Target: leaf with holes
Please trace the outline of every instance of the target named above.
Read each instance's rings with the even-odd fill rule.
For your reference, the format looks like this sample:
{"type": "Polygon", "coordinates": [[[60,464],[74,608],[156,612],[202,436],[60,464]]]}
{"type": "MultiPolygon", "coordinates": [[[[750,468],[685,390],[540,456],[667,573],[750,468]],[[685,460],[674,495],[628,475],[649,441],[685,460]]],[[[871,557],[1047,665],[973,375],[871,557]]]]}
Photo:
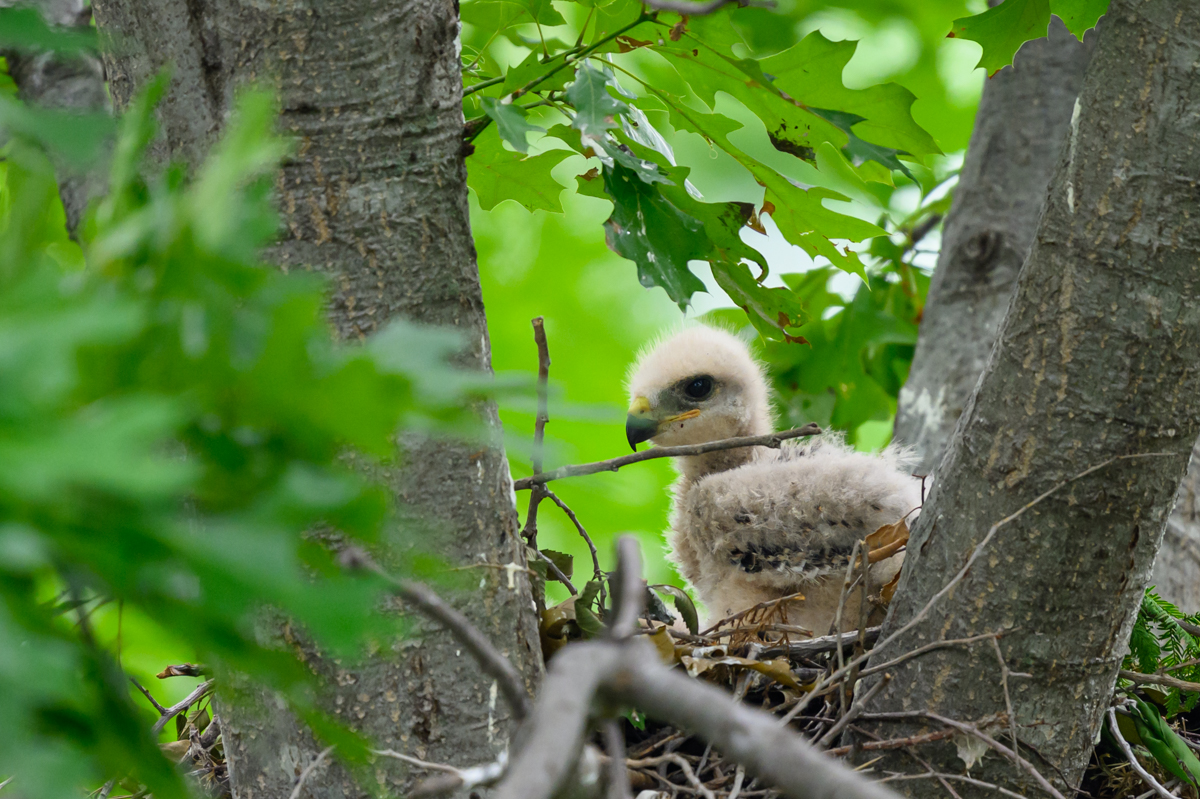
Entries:
{"type": "Polygon", "coordinates": [[[599,139],[605,131],[617,126],[616,117],[627,112],[629,106],[613,97],[608,90],[609,78],[599,71],[584,63],[576,71],[574,81],[567,90],[567,96],[576,112],[571,124],[584,135],[599,139]]]}

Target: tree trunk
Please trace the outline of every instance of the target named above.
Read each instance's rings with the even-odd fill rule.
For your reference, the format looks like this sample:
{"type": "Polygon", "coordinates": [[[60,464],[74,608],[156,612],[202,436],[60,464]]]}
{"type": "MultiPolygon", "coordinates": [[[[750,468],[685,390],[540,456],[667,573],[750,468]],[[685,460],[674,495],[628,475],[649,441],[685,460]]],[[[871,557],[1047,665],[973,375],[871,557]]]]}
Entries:
{"type": "Polygon", "coordinates": [[[1030,248],[1049,185],[1069,124],[1095,39],[1093,31],[1082,44],[1055,17],[1047,38],[1029,42],[1019,50],[1012,66],[1006,67],[986,82],[964,164],[944,229],[942,246],[924,310],[917,347],[909,377],[900,394],[895,425],[895,439],[918,450],[918,474],[931,474],[937,468],[960,415],[982,372],[1011,299],[1016,280],[1030,248]]]}
{"type": "MultiPolygon", "coordinates": [[[[93,55],[81,53],[68,56],[7,49],[0,52],[6,60],[9,74],[18,88],[18,97],[29,105],[83,112],[108,112],[109,102],[105,91],[102,64],[93,55]]],[[[102,190],[103,181],[97,171],[83,172],[60,163],[56,165],[57,180],[69,231],[74,235],[90,200],[102,190]]],[[[31,5],[39,9],[49,24],[64,27],[88,27],[90,19],[90,10],[83,0],[38,0],[31,5]]]]}
{"type": "MultiPolygon", "coordinates": [[[[1011,300],[1016,279],[1030,247],[1052,174],[1067,133],[1073,108],[1096,37],[1092,31],[1081,44],[1055,16],[1047,38],[1023,45],[1013,63],[987,81],[952,207],[946,221],[941,250],[924,311],[913,367],[899,398],[894,438],[917,449],[919,475],[936,471],[959,418],[981,374],[1011,300]]],[[[1200,522],[1194,498],[1200,493],[1200,465],[1193,465],[1181,485],[1177,503],[1150,580],[1164,597],[1190,612],[1200,611],[1200,522]]]]}
{"type": "MultiPolygon", "coordinates": [[[[119,37],[123,50],[107,59],[113,97],[122,107],[135,89],[164,64],[173,64],[173,85],[159,111],[168,155],[197,163],[220,132],[237,86],[253,82],[275,87],[282,107],[281,128],[296,140],[296,155],[284,166],[277,185],[284,224],[282,240],[268,254],[281,268],[321,270],[331,281],[330,319],[340,337],[363,337],[394,317],[460,328],[470,346],[464,362],[489,370],[490,352],[468,212],[461,144],[462,119],[457,6],[452,0],[346,0],[336,3],[263,4],[201,0],[96,0],[95,15],[100,26],[119,37]]],[[[509,709],[495,700],[495,687],[445,633],[431,627],[391,646],[354,671],[316,656],[311,662],[331,683],[325,707],[381,745],[429,760],[462,764],[488,760],[507,745],[509,709]]],[[[413,521],[376,555],[394,569],[417,546],[449,561],[476,565],[524,563],[507,461],[499,448],[416,440],[404,442],[407,466],[379,473],[413,521]]],[[[239,706],[223,721],[233,789],[239,799],[287,797],[301,772],[322,748],[306,729],[265,695],[256,707],[239,706]]],[[[529,584],[524,573],[484,567],[472,572],[479,590],[454,602],[533,683],[541,669],[529,584]]],[[[366,796],[339,765],[318,768],[304,783],[308,797],[366,796]]],[[[374,766],[375,789],[403,795],[411,785],[407,766],[385,758],[374,766]]],[[[482,412],[498,432],[495,407],[482,412]]]]}
{"type": "MultiPolygon", "coordinates": [[[[1088,758],[1179,483],[1200,428],[1200,236],[1193,220],[1200,214],[1200,163],[1195,152],[1200,125],[1200,43],[1187,33],[1200,28],[1200,6],[1163,0],[1114,0],[1102,29],[1033,245],[993,352],[964,414],[912,538],[896,597],[882,633],[886,637],[915,618],[961,568],[992,526],[1025,506],[1030,509],[1003,525],[950,594],[934,602],[928,615],[876,654],[878,663],[932,641],[1003,632],[999,646],[1010,669],[1031,675],[1008,680],[1018,734],[1035,766],[1065,789],[1077,783],[1088,758]],[[1099,468],[1043,497],[1046,492],[1090,467],[1099,468]]],[[[921,710],[972,722],[1006,712],[1005,694],[995,650],[987,642],[936,650],[892,668],[893,678],[870,705],[870,712],[921,710]]],[[[1023,771],[989,754],[970,774],[1020,792],[1037,790],[1023,771]]],[[[940,745],[921,752],[938,771],[963,772],[954,745],[940,745]]],[[[875,721],[866,726],[875,734],[897,738],[923,725],[875,721]]],[[[913,770],[906,755],[887,755],[875,770],[913,770]]],[[[923,794],[929,787],[919,781],[896,784],[900,789],[923,794]]],[[[1008,728],[1001,719],[988,729],[998,736],[1008,728]]],[[[986,790],[955,786],[965,796],[986,790]]]]}

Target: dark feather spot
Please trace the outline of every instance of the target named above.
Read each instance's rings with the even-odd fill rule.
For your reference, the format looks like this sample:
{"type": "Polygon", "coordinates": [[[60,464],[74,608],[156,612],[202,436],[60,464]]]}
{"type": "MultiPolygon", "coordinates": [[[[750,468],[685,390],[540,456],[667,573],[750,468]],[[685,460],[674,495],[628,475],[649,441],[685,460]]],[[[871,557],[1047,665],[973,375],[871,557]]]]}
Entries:
{"type": "Polygon", "coordinates": [[[749,524],[753,518],[749,514],[743,511],[735,514],[734,517],[735,522],[742,524],[749,524]]]}

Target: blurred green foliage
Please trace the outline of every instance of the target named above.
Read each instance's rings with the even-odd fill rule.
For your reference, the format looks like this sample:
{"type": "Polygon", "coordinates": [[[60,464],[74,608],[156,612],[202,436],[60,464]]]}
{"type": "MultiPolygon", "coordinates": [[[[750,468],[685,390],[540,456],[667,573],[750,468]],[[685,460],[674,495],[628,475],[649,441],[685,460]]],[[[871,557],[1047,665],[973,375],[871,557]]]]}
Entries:
{"type": "MultiPolygon", "coordinates": [[[[143,171],[143,151],[154,135],[153,107],[167,86],[165,76],[150,85],[122,119],[109,169],[109,193],[91,212],[77,244],[68,237],[50,158],[79,154],[12,125],[0,165],[0,624],[0,779],[12,775],[19,795],[33,799],[75,796],[109,778],[131,778],[163,798],[187,795],[182,780],[150,735],[155,712],[132,689],[126,673],[151,686],[166,704],[173,700],[152,676],[170,663],[201,662],[222,681],[232,669],[279,690],[309,723],[351,759],[362,744],[313,709],[309,673],[285,646],[263,645],[253,622],[267,605],[288,616],[323,652],[352,658],[368,643],[401,633],[399,618],[378,614],[379,581],[344,574],[323,542],[332,538],[369,542],[406,533],[393,525],[388,493],[362,479],[344,456],[391,461],[397,428],[472,430],[471,404],[491,392],[490,380],[445,365],[462,344],[455,334],[393,323],[363,346],[335,344],[324,318],[325,284],[313,274],[281,271],[257,263],[257,251],[279,227],[268,197],[286,144],[271,132],[276,112],[268,95],[246,94],[238,103],[225,135],[191,180],[182,165],[143,171]]],[[[170,688],[187,693],[196,682],[174,677],[170,688]]]]}

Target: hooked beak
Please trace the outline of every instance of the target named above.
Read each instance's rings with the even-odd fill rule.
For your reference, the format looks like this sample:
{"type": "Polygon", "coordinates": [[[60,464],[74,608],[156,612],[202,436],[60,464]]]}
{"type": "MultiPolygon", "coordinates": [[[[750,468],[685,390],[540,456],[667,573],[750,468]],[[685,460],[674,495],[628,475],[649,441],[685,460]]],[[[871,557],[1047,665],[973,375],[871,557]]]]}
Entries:
{"type": "Polygon", "coordinates": [[[658,432],[658,421],[654,418],[649,401],[643,397],[635,397],[628,411],[626,426],[627,441],[635,452],[637,444],[650,439],[658,432]]]}
{"type": "Polygon", "coordinates": [[[626,427],[627,439],[631,447],[636,452],[636,444],[652,439],[662,429],[673,422],[682,421],[700,416],[700,410],[694,409],[660,419],[656,417],[649,401],[643,397],[635,397],[628,411],[626,427]]]}

